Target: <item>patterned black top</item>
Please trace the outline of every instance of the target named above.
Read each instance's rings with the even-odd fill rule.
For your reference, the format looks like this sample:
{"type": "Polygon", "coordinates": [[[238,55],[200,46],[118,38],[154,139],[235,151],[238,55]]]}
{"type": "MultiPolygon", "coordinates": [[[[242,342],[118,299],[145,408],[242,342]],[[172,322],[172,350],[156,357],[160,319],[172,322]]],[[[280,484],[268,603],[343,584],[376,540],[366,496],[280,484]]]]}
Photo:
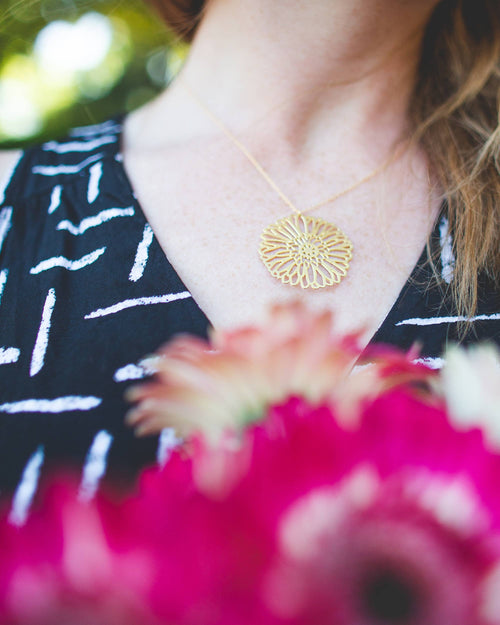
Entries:
{"type": "MultiPolygon", "coordinates": [[[[163,253],[137,201],[123,167],[120,152],[121,122],[111,120],[101,125],[73,130],[69,139],[26,150],[0,195],[0,491],[15,491],[12,518],[21,521],[40,478],[56,460],[75,462],[81,474],[83,496],[91,497],[103,475],[134,476],[140,466],[164,457],[172,435],[167,431],[158,439],[137,440],[123,422],[126,405],[122,396],[128,384],[145,375],[139,361],[179,331],[205,336],[209,323],[163,253]]],[[[372,342],[387,342],[406,348],[419,341],[423,357],[436,367],[446,341],[456,339],[457,316],[439,288],[428,288],[432,272],[423,255],[372,342]]],[[[490,337],[500,341],[500,296],[483,279],[480,306],[467,341],[490,337]]],[[[433,244],[439,246],[444,283],[450,281],[454,266],[446,219],[442,217],[433,235],[433,244]]]]}

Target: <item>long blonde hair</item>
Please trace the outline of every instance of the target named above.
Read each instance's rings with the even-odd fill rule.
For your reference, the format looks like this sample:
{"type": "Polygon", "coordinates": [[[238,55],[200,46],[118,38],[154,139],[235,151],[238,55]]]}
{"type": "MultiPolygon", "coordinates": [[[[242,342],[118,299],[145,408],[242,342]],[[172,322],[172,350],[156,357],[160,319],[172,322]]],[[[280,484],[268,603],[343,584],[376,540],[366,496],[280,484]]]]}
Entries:
{"type": "Polygon", "coordinates": [[[410,106],[410,117],[416,137],[426,154],[432,171],[444,193],[456,261],[454,277],[451,284],[452,295],[459,312],[469,317],[476,312],[478,301],[478,276],[483,271],[498,285],[500,281],[500,4],[497,0],[440,0],[428,25],[424,38],[418,76],[410,106]]]}
{"type": "MultiPolygon", "coordinates": [[[[456,263],[450,293],[459,313],[470,318],[478,308],[478,277],[483,271],[500,286],[500,0],[441,0],[431,16],[424,36],[417,80],[410,104],[409,116],[417,140],[427,155],[431,171],[447,202],[447,213],[456,263]]],[[[157,8],[174,31],[187,42],[191,41],[198,26],[205,0],[148,0],[157,8]]]]}

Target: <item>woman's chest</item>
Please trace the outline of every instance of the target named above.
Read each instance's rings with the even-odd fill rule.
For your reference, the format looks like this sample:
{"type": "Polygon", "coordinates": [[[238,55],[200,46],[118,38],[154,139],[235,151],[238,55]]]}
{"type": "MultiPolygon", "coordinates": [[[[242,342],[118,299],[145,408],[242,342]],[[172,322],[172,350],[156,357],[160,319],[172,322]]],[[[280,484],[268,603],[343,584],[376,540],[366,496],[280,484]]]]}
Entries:
{"type": "MultiPolygon", "coordinates": [[[[217,176],[191,163],[189,171],[180,163],[166,162],[162,173],[153,163],[132,159],[127,162],[128,172],[145,214],[165,254],[200,307],[216,327],[230,327],[256,321],[261,318],[272,303],[300,298],[313,308],[334,310],[339,330],[348,331],[363,328],[365,342],[369,340],[388,314],[420,257],[431,227],[431,215],[425,200],[417,206],[417,193],[411,193],[406,205],[402,204],[398,193],[390,192],[384,197],[370,197],[368,192],[354,195],[351,203],[345,200],[312,212],[310,216],[319,217],[333,223],[344,231],[353,243],[353,254],[346,276],[335,286],[318,289],[305,289],[284,284],[271,275],[260,259],[259,250],[262,232],[268,226],[292,212],[254,172],[244,175],[229,163],[220,163],[217,176]]],[[[327,191],[311,187],[301,190],[303,196],[310,196],[311,202],[327,191]]]]}

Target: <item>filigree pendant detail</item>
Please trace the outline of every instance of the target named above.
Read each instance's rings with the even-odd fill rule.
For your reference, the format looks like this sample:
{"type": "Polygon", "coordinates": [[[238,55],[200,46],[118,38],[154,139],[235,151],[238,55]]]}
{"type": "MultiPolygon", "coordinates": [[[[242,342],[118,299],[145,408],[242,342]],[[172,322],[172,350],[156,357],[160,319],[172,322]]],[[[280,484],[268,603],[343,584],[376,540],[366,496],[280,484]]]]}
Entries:
{"type": "Polygon", "coordinates": [[[346,235],[338,228],[322,219],[299,214],[293,214],[267,227],[262,234],[259,253],[263,262],[271,274],[285,284],[316,289],[338,284],[347,273],[352,255],[353,245],[346,235]]]}

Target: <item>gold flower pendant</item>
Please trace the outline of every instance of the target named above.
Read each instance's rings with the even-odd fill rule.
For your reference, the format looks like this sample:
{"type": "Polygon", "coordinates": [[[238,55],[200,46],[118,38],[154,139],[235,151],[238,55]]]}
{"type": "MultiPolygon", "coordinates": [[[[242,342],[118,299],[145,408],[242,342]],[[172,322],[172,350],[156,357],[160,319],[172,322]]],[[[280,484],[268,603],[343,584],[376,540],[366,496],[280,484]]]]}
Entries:
{"type": "Polygon", "coordinates": [[[268,271],[284,284],[316,289],[338,284],[347,273],[352,255],[353,245],[346,235],[338,228],[322,219],[298,214],[293,214],[267,227],[262,233],[259,254],[268,271]]]}

